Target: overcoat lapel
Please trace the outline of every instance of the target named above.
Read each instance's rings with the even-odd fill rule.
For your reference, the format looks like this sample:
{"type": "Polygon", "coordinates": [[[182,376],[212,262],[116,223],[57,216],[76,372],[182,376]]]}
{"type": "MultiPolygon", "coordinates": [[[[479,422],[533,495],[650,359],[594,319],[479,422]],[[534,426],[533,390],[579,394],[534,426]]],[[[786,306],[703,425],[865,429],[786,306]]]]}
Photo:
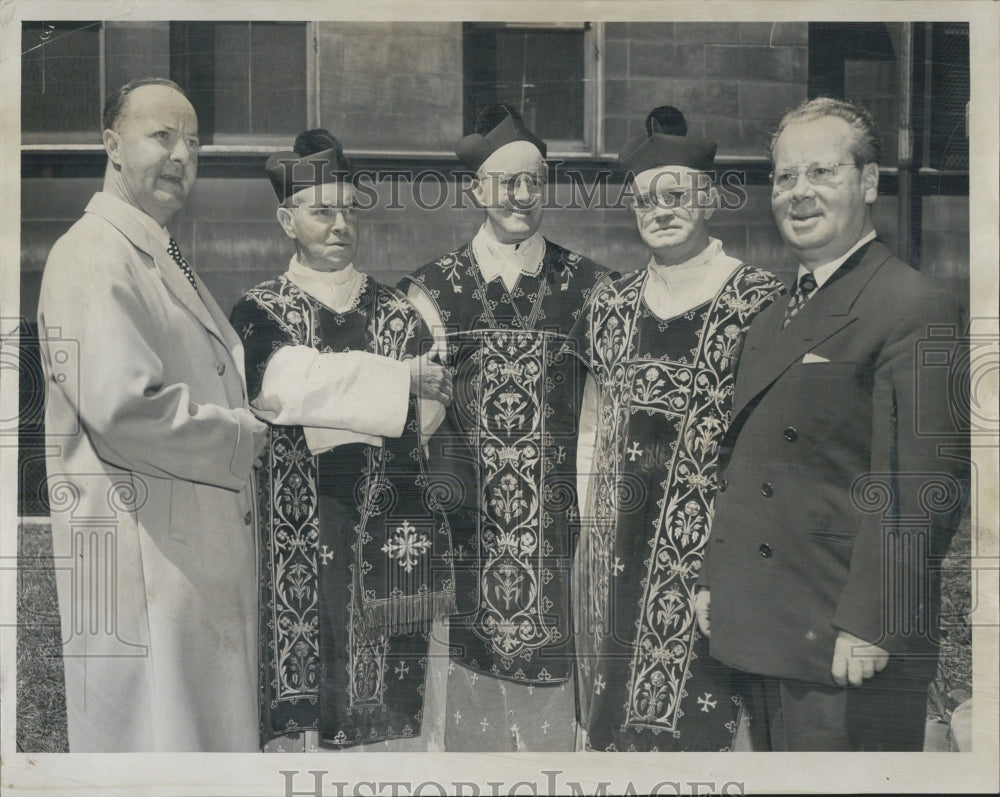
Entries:
{"type": "Polygon", "coordinates": [[[848,271],[832,282],[823,286],[806,304],[786,328],[782,329],[787,301],[776,301],[761,313],[751,326],[741,358],[732,413],[734,419],[751,402],[803,356],[855,320],[853,306],[859,295],[877,271],[892,255],[880,241],[874,241],[854,254],[840,267],[848,271]]]}
{"type": "Polygon", "coordinates": [[[135,219],[128,213],[123,213],[116,202],[97,193],[88,205],[87,210],[100,216],[124,234],[136,248],[147,254],[153,261],[167,288],[178,302],[188,310],[210,334],[224,346],[232,361],[231,365],[242,375],[244,370],[242,344],[221,310],[199,276],[195,274],[198,291],[192,286],[180,268],[162,245],[135,219]]]}

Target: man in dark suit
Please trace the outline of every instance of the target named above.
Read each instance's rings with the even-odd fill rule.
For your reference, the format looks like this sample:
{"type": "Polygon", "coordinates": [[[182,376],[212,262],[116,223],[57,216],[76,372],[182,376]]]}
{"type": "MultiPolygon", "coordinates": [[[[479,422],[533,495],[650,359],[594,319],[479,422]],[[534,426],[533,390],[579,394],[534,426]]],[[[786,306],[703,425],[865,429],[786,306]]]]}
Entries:
{"type": "Polygon", "coordinates": [[[696,603],[702,630],[711,633],[711,655],[747,673],[758,750],[922,750],[928,683],[936,670],[938,589],[934,570],[955,528],[966,491],[967,460],[957,391],[949,393],[949,368],[921,351],[949,344],[964,326],[960,302],[896,258],[876,237],[871,212],[878,193],[880,143],[869,112],[842,101],[819,97],[786,114],[772,140],[772,208],[782,236],[801,264],[789,302],[776,302],[755,318],[748,334],[735,388],[732,425],[722,447],[714,523],[696,603]]]}

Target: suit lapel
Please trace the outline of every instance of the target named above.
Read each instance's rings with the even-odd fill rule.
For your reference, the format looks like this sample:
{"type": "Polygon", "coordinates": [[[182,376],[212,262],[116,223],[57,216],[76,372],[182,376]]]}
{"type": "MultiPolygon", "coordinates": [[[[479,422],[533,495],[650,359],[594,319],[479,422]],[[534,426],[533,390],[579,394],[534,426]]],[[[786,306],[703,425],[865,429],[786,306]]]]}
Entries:
{"type": "Polygon", "coordinates": [[[231,364],[241,376],[240,385],[246,397],[243,349],[239,337],[199,276],[195,273],[195,280],[198,287],[197,292],[162,244],[128,209],[123,202],[103,193],[97,193],[91,200],[86,210],[100,216],[123,233],[135,247],[148,255],[153,261],[166,288],[225,349],[231,358],[231,364]]]}
{"type": "Polygon", "coordinates": [[[234,335],[225,335],[221,330],[228,327],[228,323],[219,324],[212,308],[224,319],[215,302],[199,277],[195,275],[198,291],[194,289],[180,268],[167,251],[165,246],[127,209],[124,202],[99,192],[90,201],[86,210],[100,216],[124,234],[135,247],[148,255],[153,261],[166,287],[178,302],[183,306],[215,337],[231,351],[234,335]]]}
{"type": "Polygon", "coordinates": [[[855,320],[852,310],[856,299],[877,270],[892,255],[882,243],[875,241],[856,252],[844,265],[845,273],[824,285],[806,304],[786,328],[781,329],[788,302],[774,302],[754,320],[749,331],[739,365],[733,408],[734,417],[803,356],[855,320]]]}

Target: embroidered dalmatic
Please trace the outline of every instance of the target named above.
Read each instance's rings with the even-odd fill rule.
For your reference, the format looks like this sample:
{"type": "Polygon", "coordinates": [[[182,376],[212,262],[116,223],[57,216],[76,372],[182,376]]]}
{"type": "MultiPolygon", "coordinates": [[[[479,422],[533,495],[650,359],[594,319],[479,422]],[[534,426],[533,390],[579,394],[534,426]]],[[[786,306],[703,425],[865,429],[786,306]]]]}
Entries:
{"type": "Polygon", "coordinates": [[[713,298],[673,318],[658,318],[643,299],[647,281],[657,277],[645,268],[600,289],[573,331],[572,343],[598,385],[597,438],[575,570],[581,620],[577,633],[580,702],[588,749],[630,751],[727,750],[735,736],[741,704],[731,682],[731,671],[709,657],[708,642],[698,631],[693,608],[693,593],[709,532],[715,491],[718,448],[729,421],[735,367],[746,330],[753,316],[782,289],[771,274],[740,264],[713,298]]]}
{"type": "MultiPolygon", "coordinates": [[[[321,744],[343,746],[420,735],[430,618],[454,610],[449,524],[428,489],[426,461],[418,436],[415,400],[411,397],[405,430],[400,438],[382,438],[382,445],[347,443],[313,457],[301,426],[273,426],[265,465],[257,475],[261,540],[261,743],[281,734],[318,728],[321,744]]],[[[426,331],[417,311],[396,291],[366,278],[355,303],[344,312],[335,312],[282,276],[246,292],[232,313],[232,322],[244,341],[249,395],[258,396],[270,356],[284,345],[304,345],[326,352],[361,350],[397,359],[415,356],[426,331]]]]}
{"type": "Polygon", "coordinates": [[[576,433],[584,373],[579,362],[561,351],[567,334],[596,283],[608,273],[591,261],[545,240],[536,274],[521,273],[510,291],[499,277],[485,282],[471,243],[425,266],[404,280],[402,287],[417,286],[433,304],[447,331],[447,359],[455,369],[454,399],[430,444],[430,467],[449,517],[453,536],[458,614],[450,619],[451,656],[471,668],[497,677],[530,684],[565,681],[573,670],[569,588],[574,500],[576,433]]]}

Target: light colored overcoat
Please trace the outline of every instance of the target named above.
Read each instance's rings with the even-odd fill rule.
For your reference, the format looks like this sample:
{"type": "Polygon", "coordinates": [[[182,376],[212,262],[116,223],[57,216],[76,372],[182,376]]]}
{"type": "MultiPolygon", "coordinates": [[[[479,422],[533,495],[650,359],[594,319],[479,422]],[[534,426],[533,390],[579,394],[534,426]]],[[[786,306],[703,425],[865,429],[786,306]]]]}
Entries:
{"type": "Polygon", "coordinates": [[[46,423],[54,551],[63,638],[71,751],[257,751],[256,563],[251,482],[254,462],[253,419],[246,407],[241,343],[202,282],[195,291],[166,250],[167,234],[142,212],[107,193],[94,195],[83,217],[52,247],[43,278],[39,309],[39,332],[47,386],[46,423]]]}

